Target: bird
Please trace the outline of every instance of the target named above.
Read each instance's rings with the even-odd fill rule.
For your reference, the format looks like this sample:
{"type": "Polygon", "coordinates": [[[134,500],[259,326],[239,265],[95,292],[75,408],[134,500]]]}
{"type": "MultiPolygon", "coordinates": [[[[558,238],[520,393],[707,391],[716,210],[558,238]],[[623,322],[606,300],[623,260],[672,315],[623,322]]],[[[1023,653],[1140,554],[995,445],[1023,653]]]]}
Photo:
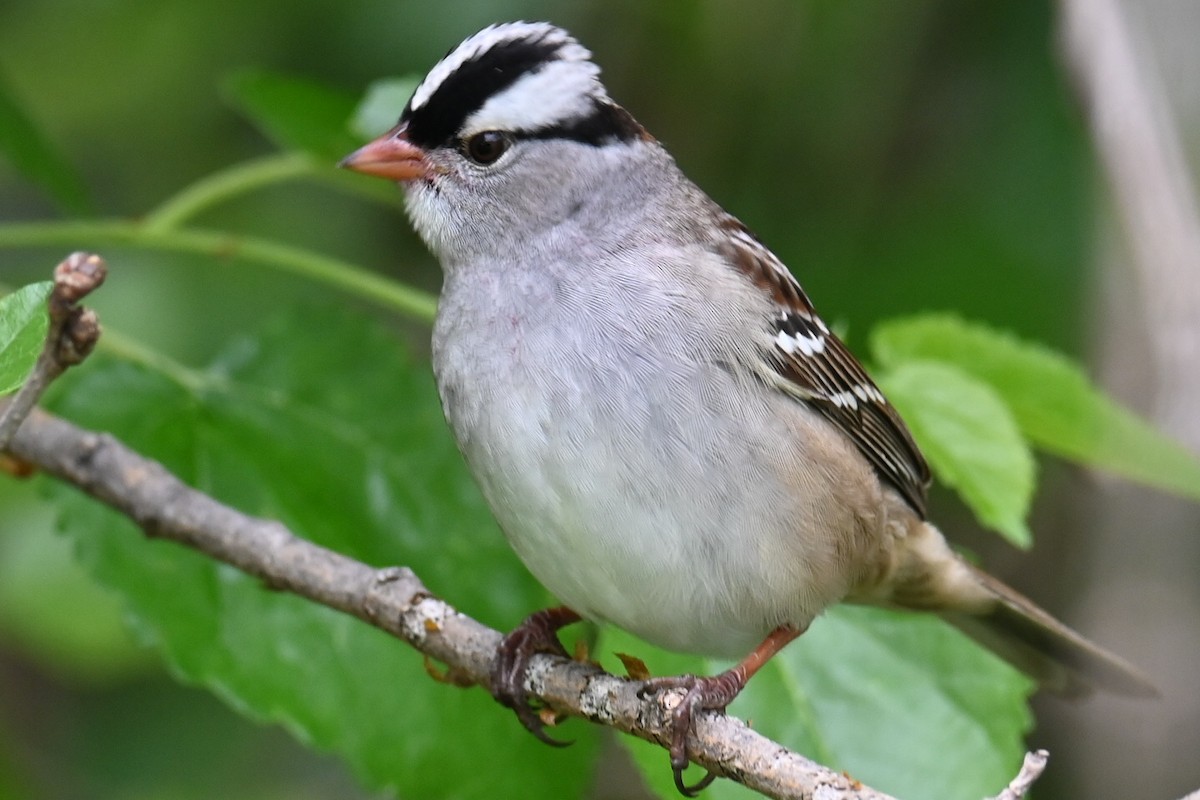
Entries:
{"type": "Polygon", "coordinates": [[[493,663],[489,689],[536,736],[554,745],[524,686],[529,660],[538,652],[564,653],[556,632],[579,619],[610,623],[668,650],[743,660],[721,674],[654,677],[645,691],[685,690],[672,714],[669,751],[676,787],[692,797],[714,778],[686,784],[687,735],[698,710],[724,710],[760,667],[837,602],[935,612],[1049,688],[1075,695],[1098,689],[1139,697],[1156,691],[1133,666],[1100,648],[955,552],[926,514],[930,469],[896,409],[821,316],[791,271],[751,230],[687,178],[662,144],[608,95],[591,52],[561,27],[542,21],[488,25],[448,52],[418,84],[393,128],[343,159],[342,167],[399,183],[410,222],[442,267],[443,283],[432,333],[431,361],[445,417],[472,475],[509,543],[530,571],[563,605],[535,612],[502,640],[493,663]]]}

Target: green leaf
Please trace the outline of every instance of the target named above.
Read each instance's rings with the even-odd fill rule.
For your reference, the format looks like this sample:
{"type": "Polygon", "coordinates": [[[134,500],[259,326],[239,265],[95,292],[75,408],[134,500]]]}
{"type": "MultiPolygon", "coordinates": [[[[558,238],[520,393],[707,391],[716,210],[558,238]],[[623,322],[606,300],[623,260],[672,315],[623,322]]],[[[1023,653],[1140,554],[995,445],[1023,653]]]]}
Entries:
{"type": "Polygon", "coordinates": [[[28,285],[0,299],[0,396],[19,389],[31,371],[42,348],[48,325],[47,302],[53,287],[52,282],[47,281],[28,285]]]}
{"type": "MultiPolygon", "coordinates": [[[[190,391],[160,375],[126,364],[89,365],[65,397],[61,412],[87,426],[104,429],[166,465],[184,480],[247,513],[280,520],[300,535],[372,564],[413,566],[430,589],[488,623],[507,629],[544,602],[543,592],[521,567],[491,520],[447,432],[427,365],[412,365],[395,339],[347,312],[312,311],[270,323],[261,334],[232,342],[205,373],[201,389],[190,391]]],[[[121,517],[64,491],[66,526],[88,571],[123,595],[142,636],[159,647],[182,679],[204,685],[254,718],[278,722],[317,747],[338,752],[374,787],[395,787],[403,797],[445,797],[447,784],[455,786],[455,798],[579,797],[588,780],[597,739],[592,725],[573,723],[565,734],[576,746],[562,751],[547,750],[481,689],[464,690],[434,682],[426,675],[421,656],[373,627],[291,595],[268,591],[251,578],[173,543],[149,541],[121,517]]]]}
{"type": "Polygon", "coordinates": [[[1026,549],[1033,543],[1026,521],[1035,487],[1035,460],[1007,405],[990,386],[955,367],[935,362],[908,361],[879,376],[881,388],[903,416],[939,479],[957,491],[982,524],[1002,533],[1011,543],[1026,549]]]}
{"type": "Polygon", "coordinates": [[[402,110],[420,82],[418,75],[378,80],[370,84],[351,121],[351,130],[363,139],[373,138],[385,132],[394,126],[402,110]]]}
{"type": "Polygon", "coordinates": [[[30,735],[18,721],[1,720],[0,725],[0,800],[17,800],[34,797],[41,791],[40,787],[35,788],[33,779],[30,774],[29,758],[24,755],[30,746],[30,735]]]}
{"type": "Polygon", "coordinates": [[[264,135],[282,149],[302,150],[333,164],[354,150],[360,142],[349,133],[347,126],[355,109],[356,99],[352,94],[334,89],[312,81],[263,71],[252,70],[234,74],[225,83],[226,93],[230,103],[248,117],[264,135]]]}
{"type": "MultiPolygon", "coordinates": [[[[1015,774],[1025,749],[1023,738],[1032,721],[1025,703],[1032,684],[1017,672],[933,616],[900,613],[861,607],[837,606],[814,622],[809,631],[769,662],[728,709],[763,734],[834,769],[842,770],[876,789],[911,800],[991,796],[1015,774]]],[[[674,796],[667,755],[662,749],[622,736],[648,782],[663,799],[674,796]]],[[[623,649],[643,658],[658,675],[659,653],[618,633],[607,639],[606,649],[623,649]]],[[[758,797],[734,782],[719,780],[710,789],[712,800],[758,797]]],[[[710,674],[729,665],[708,662],[702,670],[710,674]]]]}
{"type": "Polygon", "coordinates": [[[1043,347],[979,324],[967,323],[952,315],[929,315],[882,324],[873,331],[872,344],[876,359],[886,367],[895,368],[910,360],[939,361],[953,365],[989,384],[1010,408],[1023,433],[1036,445],[1051,453],[1110,471],[1127,478],[1193,499],[1200,499],[1200,463],[1192,454],[1104,395],[1074,362],[1043,347]]]}
{"type": "Polygon", "coordinates": [[[90,213],[91,206],[86,190],[78,174],[44,134],[4,83],[0,80],[0,153],[6,155],[16,170],[31,182],[45,189],[63,210],[78,215],[90,213]]]}
{"type": "Polygon", "coordinates": [[[0,506],[5,512],[0,518],[0,637],[55,675],[75,683],[105,682],[143,672],[153,663],[153,656],[134,644],[120,616],[119,602],[112,592],[101,587],[84,572],[73,557],[71,544],[61,537],[29,534],[52,529],[54,511],[47,505],[21,501],[18,488],[32,493],[33,487],[12,481],[0,482],[0,506]]]}

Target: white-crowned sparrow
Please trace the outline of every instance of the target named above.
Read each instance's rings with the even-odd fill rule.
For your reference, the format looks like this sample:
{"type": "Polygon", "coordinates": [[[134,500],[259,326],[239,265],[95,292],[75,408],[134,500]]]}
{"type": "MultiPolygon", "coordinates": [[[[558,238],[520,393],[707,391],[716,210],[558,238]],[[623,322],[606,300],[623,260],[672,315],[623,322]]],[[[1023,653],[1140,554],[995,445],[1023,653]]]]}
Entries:
{"type": "Polygon", "coordinates": [[[543,22],[493,25],[463,41],[427,74],[391,131],[346,158],[344,167],[401,182],[413,225],[443,265],[444,283],[432,340],[433,365],[445,412],[465,459],[511,544],[531,572],[567,606],[535,614],[506,639],[496,659],[492,690],[546,741],[523,687],[526,662],[536,649],[559,650],[555,630],[581,617],[609,622],[668,649],[718,656],[751,656],[722,676],[661,679],[652,686],[685,686],[689,693],[676,710],[672,764],[682,791],[687,731],[696,708],[723,708],[767,659],[802,632],[825,607],[842,600],[937,612],[1040,681],[1065,692],[1097,686],[1132,695],[1152,691],[1135,671],[1074,633],[1010,589],[960,559],[924,516],[929,469],[900,418],[857,361],[825,325],[790,272],[754,235],[685,177],[665,149],[605,92],[589,52],[563,30],[543,22]]]}

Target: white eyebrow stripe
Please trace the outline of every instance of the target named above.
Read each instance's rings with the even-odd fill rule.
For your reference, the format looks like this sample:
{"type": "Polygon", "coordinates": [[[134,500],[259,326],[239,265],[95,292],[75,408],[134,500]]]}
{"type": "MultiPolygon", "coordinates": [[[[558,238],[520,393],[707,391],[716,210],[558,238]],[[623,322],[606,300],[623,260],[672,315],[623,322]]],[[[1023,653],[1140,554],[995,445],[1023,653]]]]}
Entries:
{"type": "Polygon", "coordinates": [[[486,130],[534,131],[565,122],[586,117],[593,113],[595,101],[608,97],[598,80],[599,69],[589,61],[556,61],[547,64],[535,72],[527,74],[506,89],[488,99],[480,109],[469,116],[463,126],[463,136],[486,130]]]}

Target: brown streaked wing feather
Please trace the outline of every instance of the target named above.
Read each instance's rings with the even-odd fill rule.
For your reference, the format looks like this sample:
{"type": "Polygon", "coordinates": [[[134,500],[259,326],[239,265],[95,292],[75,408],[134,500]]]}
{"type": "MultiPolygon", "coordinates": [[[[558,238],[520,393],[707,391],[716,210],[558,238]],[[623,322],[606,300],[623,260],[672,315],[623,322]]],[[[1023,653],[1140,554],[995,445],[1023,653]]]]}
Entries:
{"type": "Polygon", "coordinates": [[[785,266],[738,220],[727,216],[720,225],[726,236],[718,247],[720,254],[745,274],[754,284],[771,296],[780,309],[775,331],[784,341],[798,344],[790,350],[777,343],[777,359],[772,365],[786,383],[784,389],[814,408],[851,439],[880,476],[897,489],[918,514],[925,517],[927,487],[930,481],[929,468],[902,419],[849,350],[822,322],[806,294],[785,266]]]}

